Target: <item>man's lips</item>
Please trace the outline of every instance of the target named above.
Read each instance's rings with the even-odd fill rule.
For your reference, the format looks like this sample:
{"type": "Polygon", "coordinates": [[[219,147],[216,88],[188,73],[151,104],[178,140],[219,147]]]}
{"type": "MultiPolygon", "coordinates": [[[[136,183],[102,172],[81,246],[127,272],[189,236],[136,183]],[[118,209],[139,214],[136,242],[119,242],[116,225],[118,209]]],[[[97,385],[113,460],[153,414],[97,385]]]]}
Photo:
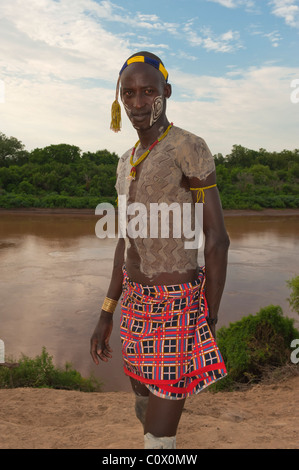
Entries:
{"type": "Polygon", "coordinates": [[[131,117],[135,120],[140,121],[146,118],[147,116],[148,118],[148,113],[137,114],[133,114],[132,112],[131,117]]]}

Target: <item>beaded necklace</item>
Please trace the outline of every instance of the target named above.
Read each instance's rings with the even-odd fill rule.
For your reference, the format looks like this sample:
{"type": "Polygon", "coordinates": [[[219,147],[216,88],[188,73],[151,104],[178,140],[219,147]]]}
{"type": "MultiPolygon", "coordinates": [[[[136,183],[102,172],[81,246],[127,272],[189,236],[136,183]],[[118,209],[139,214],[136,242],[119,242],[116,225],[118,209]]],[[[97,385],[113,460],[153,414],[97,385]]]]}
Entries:
{"type": "Polygon", "coordinates": [[[135,180],[136,176],[136,169],[137,165],[141,163],[148,155],[151,151],[160,141],[164,139],[173,125],[173,123],[171,123],[167,128],[165,132],[153,143],[145,153],[141,155],[135,163],[134,164],[133,159],[136,149],[140,142],[140,140],[136,143],[132,151],[132,153],[130,159],[130,163],[132,166],[129,177],[127,178],[135,180]]]}

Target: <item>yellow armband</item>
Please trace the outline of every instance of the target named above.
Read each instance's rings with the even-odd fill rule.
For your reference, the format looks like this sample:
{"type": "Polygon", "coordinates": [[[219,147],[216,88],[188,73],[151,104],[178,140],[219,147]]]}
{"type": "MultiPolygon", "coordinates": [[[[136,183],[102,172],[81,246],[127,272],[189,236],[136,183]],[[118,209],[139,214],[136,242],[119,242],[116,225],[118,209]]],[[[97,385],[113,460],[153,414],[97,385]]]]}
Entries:
{"type": "Polygon", "coordinates": [[[205,197],[204,190],[212,188],[217,186],[217,184],[215,184],[210,186],[199,188],[190,188],[191,192],[193,190],[197,191],[197,201],[195,202],[199,203],[201,199],[202,204],[203,203],[205,202],[204,199],[205,197]]]}

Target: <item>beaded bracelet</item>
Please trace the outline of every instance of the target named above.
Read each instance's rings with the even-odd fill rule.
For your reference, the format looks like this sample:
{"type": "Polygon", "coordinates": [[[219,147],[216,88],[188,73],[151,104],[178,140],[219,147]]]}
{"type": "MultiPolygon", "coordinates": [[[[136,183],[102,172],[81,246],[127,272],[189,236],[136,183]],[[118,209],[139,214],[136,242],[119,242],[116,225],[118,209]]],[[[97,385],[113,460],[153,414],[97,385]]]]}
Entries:
{"type": "Polygon", "coordinates": [[[104,300],[102,307],[102,311],[103,310],[109,313],[113,314],[117,305],[118,301],[107,297],[104,300]]]}

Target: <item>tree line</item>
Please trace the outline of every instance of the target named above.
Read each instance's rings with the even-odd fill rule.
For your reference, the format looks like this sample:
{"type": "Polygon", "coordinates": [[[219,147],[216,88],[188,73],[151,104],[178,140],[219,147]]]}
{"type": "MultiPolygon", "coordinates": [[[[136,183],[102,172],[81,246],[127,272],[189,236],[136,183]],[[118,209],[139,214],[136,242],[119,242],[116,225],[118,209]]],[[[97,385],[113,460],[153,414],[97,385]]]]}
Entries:
{"type": "Polygon", "coordinates": [[[258,210],[266,208],[299,208],[299,149],[291,150],[283,150],[279,152],[270,152],[262,148],[257,151],[245,148],[240,145],[234,145],[230,154],[225,157],[220,154],[216,155],[215,159],[217,174],[217,184],[220,192],[223,208],[228,209],[251,209],[258,210]]]}
{"type": "Polygon", "coordinates": [[[9,138],[0,133],[0,206],[5,208],[22,207],[44,207],[53,208],[57,207],[76,208],[94,208],[102,201],[114,203],[116,199],[115,185],[118,156],[106,150],[99,150],[95,152],[82,152],[77,146],[65,144],[51,145],[41,148],[37,148],[29,152],[20,141],[13,137],[9,138]]]}
{"type": "MultiPolygon", "coordinates": [[[[118,155],[107,150],[98,150],[94,152],[82,152],[77,146],[66,144],[51,145],[27,151],[21,141],[14,137],[8,137],[0,132],[0,208],[32,207],[94,208],[101,202],[109,202],[115,205],[117,196],[115,188],[118,155]]],[[[270,152],[264,149],[252,150],[239,145],[234,145],[230,154],[225,156],[221,154],[215,155],[217,182],[223,208],[230,209],[299,208],[298,190],[299,186],[299,149],[270,152]]]]}

